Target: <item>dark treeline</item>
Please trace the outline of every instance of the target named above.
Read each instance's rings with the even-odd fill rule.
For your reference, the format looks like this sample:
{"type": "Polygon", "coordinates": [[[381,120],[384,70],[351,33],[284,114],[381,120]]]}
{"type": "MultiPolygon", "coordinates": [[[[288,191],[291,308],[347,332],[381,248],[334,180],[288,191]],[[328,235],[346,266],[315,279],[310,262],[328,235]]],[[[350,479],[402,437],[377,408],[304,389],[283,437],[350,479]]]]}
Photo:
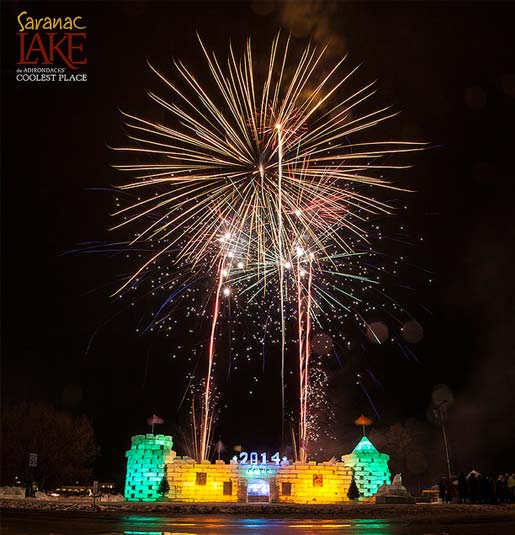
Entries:
{"type": "Polygon", "coordinates": [[[1,485],[11,485],[32,480],[36,481],[40,489],[51,489],[60,484],[85,483],[90,481],[92,474],[91,464],[99,452],[93,428],[88,418],[84,416],[76,416],[44,403],[31,404],[22,403],[4,407],[2,412],[1,485]],[[29,467],[29,456],[32,452],[38,455],[36,467],[29,467]]]}

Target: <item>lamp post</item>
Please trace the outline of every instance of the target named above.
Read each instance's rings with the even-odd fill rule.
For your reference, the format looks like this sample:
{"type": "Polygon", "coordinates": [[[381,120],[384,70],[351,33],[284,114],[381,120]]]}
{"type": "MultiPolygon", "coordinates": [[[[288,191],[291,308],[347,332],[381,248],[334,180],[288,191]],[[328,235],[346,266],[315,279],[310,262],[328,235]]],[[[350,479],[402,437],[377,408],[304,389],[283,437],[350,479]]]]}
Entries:
{"type": "Polygon", "coordinates": [[[443,411],[443,407],[448,404],[448,400],[443,400],[435,406],[434,412],[437,413],[441,424],[444,443],[446,458],[448,473],[449,480],[449,484],[452,485],[452,480],[450,460],[449,456],[448,445],[445,427],[443,411]]]}

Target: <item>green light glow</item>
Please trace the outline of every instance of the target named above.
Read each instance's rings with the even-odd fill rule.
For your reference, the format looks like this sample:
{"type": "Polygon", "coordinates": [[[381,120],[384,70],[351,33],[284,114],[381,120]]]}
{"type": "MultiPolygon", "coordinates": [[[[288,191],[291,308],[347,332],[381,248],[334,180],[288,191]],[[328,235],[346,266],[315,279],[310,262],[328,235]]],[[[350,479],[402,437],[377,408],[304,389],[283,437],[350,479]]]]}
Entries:
{"type": "Polygon", "coordinates": [[[377,453],[379,452],[366,436],[363,436],[363,437],[358,444],[357,444],[352,453],[368,452],[377,453]]]}
{"type": "Polygon", "coordinates": [[[245,475],[250,477],[263,476],[271,476],[275,475],[276,471],[275,467],[273,468],[265,466],[255,465],[257,466],[251,466],[245,469],[245,475]]]}
{"type": "Polygon", "coordinates": [[[165,474],[165,463],[171,452],[173,445],[173,440],[171,436],[147,434],[148,435],[137,435],[132,437],[132,442],[131,449],[126,452],[127,462],[127,471],[125,489],[125,498],[129,501],[157,501],[160,497],[157,491],[161,480],[165,474]]]}
{"type": "Polygon", "coordinates": [[[373,496],[381,485],[386,484],[390,484],[390,472],[388,466],[389,455],[379,452],[366,436],[363,437],[350,454],[343,455],[342,459],[346,465],[354,468],[354,475],[361,497],[369,497],[373,496]]]}

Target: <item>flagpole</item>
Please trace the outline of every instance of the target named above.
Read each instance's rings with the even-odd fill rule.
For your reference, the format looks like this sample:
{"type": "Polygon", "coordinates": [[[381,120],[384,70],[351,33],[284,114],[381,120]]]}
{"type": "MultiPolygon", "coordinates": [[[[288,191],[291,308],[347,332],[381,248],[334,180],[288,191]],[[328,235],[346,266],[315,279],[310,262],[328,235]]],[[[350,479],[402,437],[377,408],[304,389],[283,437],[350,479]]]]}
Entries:
{"type": "Polygon", "coordinates": [[[147,424],[152,427],[151,428],[151,432],[153,436],[154,434],[154,428],[155,424],[163,424],[164,420],[156,415],[157,414],[152,414],[151,418],[147,418],[147,424]]]}

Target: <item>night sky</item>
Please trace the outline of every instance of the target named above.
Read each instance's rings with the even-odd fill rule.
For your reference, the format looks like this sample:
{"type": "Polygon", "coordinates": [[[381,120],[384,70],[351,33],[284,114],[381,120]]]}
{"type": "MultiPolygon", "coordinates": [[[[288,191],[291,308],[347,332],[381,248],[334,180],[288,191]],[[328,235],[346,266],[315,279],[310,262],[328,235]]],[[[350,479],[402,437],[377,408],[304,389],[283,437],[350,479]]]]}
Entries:
{"type": "MultiPolygon", "coordinates": [[[[293,12],[282,5],[263,15],[244,2],[92,2],[82,3],[2,2],[2,298],[3,310],[2,363],[2,402],[44,401],[91,418],[102,450],[96,471],[101,479],[119,479],[131,435],[148,431],[144,420],[154,412],[166,420],[158,430],[178,437],[186,418],[178,408],[187,382],[184,376],[195,364],[180,355],[171,360],[169,341],[158,336],[137,334],[136,327],[155,302],[143,302],[127,309],[109,297],[127,266],[116,256],[73,253],[84,242],[110,239],[112,194],[97,190],[121,183],[110,146],[124,144],[125,134],[118,108],[148,116],[154,109],[144,91],[159,86],[146,61],[171,74],[171,57],[180,58],[198,70],[204,69],[195,31],[221,56],[230,40],[240,47],[247,35],[266,50],[278,29],[298,33],[293,12]],[[87,24],[87,83],[47,84],[15,83],[17,14],[24,8],[37,16],[82,15],[87,24]]],[[[447,384],[455,395],[448,422],[454,461],[463,469],[513,471],[512,447],[515,442],[515,342],[514,213],[513,133],[515,102],[515,50],[513,43],[515,4],[503,3],[341,2],[331,6],[319,2],[314,16],[315,42],[330,40],[334,57],[349,51],[349,66],[361,64],[356,83],[378,80],[377,105],[390,105],[401,114],[378,131],[390,136],[430,142],[431,148],[410,158],[415,167],[405,172],[402,184],[416,191],[403,197],[409,211],[400,217],[409,234],[404,252],[411,267],[402,273],[412,290],[407,303],[424,329],[424,339],[412,347],[416,360],[388,344],[373,346],[365,339],[352,341],[356,349],[342,355],[342,368],[330,363],[330,387],[344,451],[360,438],[352,423],[361,413],[375,416],[354,375],[363,368],[372,368],[383,387],[370,390],[381,417],[377,429],[411,417],[424,421],[434,385],[447,384]]],[[[268,370],[250,396],[246,373],[236,374],[224,385],[227,405],[217,432],[227,444],[271,450],[280,445],[278,376],[268,370]]],[[[306,38],[293,38],[304,45],[306,38]]]]}

